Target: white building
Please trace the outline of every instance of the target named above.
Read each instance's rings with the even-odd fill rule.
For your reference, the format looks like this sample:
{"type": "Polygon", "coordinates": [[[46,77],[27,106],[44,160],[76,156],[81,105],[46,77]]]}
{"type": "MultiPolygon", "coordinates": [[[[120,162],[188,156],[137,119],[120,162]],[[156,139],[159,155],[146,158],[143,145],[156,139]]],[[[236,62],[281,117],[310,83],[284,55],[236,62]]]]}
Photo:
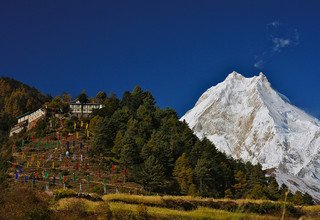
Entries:
{"type": "Polygon", "coordinates": [[[40,109],[31,113],[28,112],[22,115],[17,117],[18,121],[18,122],[11,130],[9,136],[11,136],[15,133],[19,133],[20,132],[25,128],[30,129],[34,127],[35,127],[37,121],[41,118],[45,116],[46,112],[46,111],[40,108],[40,109]]]}
{"type": "Polygon", "coordinates": [[[83,104],[83,111],[82,113],[81,110],[81,103],[78,101],[74,102],[73,101],[70,105],[70,109],[72,114],[74,115],[81,116],[81,113],[84,115],[82,116],[87,116],[91,114],[93,111],[93,109],[100,109],[104,106],[102,104],[94,103],[87,103],[83,104]]]}

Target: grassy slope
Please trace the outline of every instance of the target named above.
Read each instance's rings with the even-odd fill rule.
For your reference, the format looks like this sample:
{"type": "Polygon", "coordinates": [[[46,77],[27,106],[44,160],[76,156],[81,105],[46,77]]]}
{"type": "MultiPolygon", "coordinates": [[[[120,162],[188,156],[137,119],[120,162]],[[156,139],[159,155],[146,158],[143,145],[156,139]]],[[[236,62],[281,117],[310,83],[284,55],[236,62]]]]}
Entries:
{"type": "MultiPolygon", "coordinates": [[[[61,199],[52,206],[52,210],[61,211],[67,210],[70,204],[76,204],[79,202],[85,204],[86,211],[99,215],[102,206],[108,204],[108,206],[114,216],[126,216],[123,218],[136,219],[141,215],[141,207],[144,209],[148,216],[159,219],[272,219],[281,219],[281,212],[277,212],[273,214],[262,214],[252,213],[244,208],[252,204],[260,205],[270,201],[258,200],[239,200],[217,199],[201,198],[197,197],[169,196],[146,196],[122,194],[111,194],[103,196],[104,201],[94,202],[83,199],[71,198],[67,198],[61,199]],[[197,206],[190,210],[184,210],[177,206],[167,207],[163,200],[175,201],[196,202],[197,205],[201,201],[217,203],[232,202],[239,205],[242,209],[231,211],[200,206],[197,206]]],[[[302,207],[294,207],[303,212],[303,219],[320,219],[320,206],[306,206],[302,207]]],[[[287,215],[289,211],[287,209],[287,213],[285,219],[299,219],[300,216],[287,215]]]]}
{"type": "MultiPolygon", "coordinates": [[[[261,216],[256,214],[248,213],[237,213],[229,212],[221,210],[217,210],[208,208],[200,207],[195,210],[189,211],[178,210],[165,208],[147,206],[146,208],[148,216],[163,219],[258,219],[265,220],[270,219],[270,220],[279,218],[268,215],[261,216]]],[[[82,199],[70,198],[66,198],[58,201],[53,210],[59,211],[66,210],[71,203],[84,202],[87,212],[96,212],[97,208],[104,202],[94,202],[82,199]]],[[[130,216],[138,217],[139,207],[141,205],[131,204],[127,204],[120,202],[109,202],[110,209],[114,214],[119,213],[130,213],[129,217],[130,216]]]]}

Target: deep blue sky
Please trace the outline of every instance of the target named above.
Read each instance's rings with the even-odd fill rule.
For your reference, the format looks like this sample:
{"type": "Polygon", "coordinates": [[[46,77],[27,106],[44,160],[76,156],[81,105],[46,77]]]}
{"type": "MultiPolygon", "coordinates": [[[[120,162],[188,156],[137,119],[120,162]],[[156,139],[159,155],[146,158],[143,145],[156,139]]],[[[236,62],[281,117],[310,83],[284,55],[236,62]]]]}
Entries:
{"type": "Polygon", "coordinates": [[[320,116],[320,95],[319,91],[320,75],[320,4],[315,1],[272,1],[220,0],[196,1],[180,0],[143,1],[105,0],[98,1],[64,0],[50,1],[0,0],[0,76],[10,76],[26,83],[54,96],[66,91],[75,96],[85,89],[90,96],[95,96],[98,91],[114,92],[120,97],[125,90],[131,90],[137,84],[153,93],[159,106],[175,108],[180,116],[193,106],[200,95],[208,88],[222,81],[231,71],[235,70],[246,76],[253,76],[263,71],[275,89],[286,95],[297,106],[318,117],[320,116]]]}

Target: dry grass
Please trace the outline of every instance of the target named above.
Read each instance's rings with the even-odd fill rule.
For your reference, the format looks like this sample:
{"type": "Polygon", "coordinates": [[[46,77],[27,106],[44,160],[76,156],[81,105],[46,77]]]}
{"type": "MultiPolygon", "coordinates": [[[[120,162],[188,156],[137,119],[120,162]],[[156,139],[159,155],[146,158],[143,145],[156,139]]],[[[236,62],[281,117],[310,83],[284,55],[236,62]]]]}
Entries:
{"type": "MultiPolygon", "coordinates": [[[[157,218],[162,219],[233,219],[266,220],[279,219],[272,216],[263,216],[255,214],[247,213],[236,213],[213,209],[201,207],[195,210],[189,211],[177,210],[165,208],[157,207],[153,207],[147,206],[146,211],[148,216],[157,218]]],[[[69,209],[69,207],[73,207],[78,204],[83,204],[86,212],[96,212],[101,206],[104,202],[97,202],[89,201],[84,199],[72,198],[65,198],[58,201],[53,208],[53,210],[58,211],[64,211],[69,209]]],[[[118,202],[109,202],[110,210],[115,214],[119,213],[123,215],[123,213],[130,213],[134,216],[139,216],[139,211],[140,205],[134,204],[129,204],[118,202]]],[[[155,199],[154,197],[151,198],[155,199]]]]}
{"type": "Polygon", "coordinates": [[[184,196],[147,196],[139,195],[119,194],[110,194],[102,196],[104,197],[101,198],[106,201],[121,201],[131,203],[129,202],[139,203],[143,203],[162,204],[164,199],[165,200],[177,200],[175,201],[182,200],[192,202],[229,202],[231,201],[236,203],[240,205],[242,204],[249,203],[261,204],[265,202],[278,203],[268,200],[260,200],[246,199],[242,199],[234,200],[225,198],[221,199],[205,198],[200,197],[184,196]]]}
{"type": "MultiPolygon", "coordinates": [[[[209,201],[220,202],[234,202],[240,205],[249,203],[261,204],[267,202],[264,200],[252,200],[246,199],[242,200],[216,199],[205,198],[186,196],[147,196],[123,194],[111,194],[103,196],[103,201],[95,202],[84,199],[76,198],[67,198],[61,199],[54,204],[51,210],[64,212],[78,204],[81,204],[85,212],[94,214],[99,216],[104,212],[108,213],[116,218],[127,219],[141,219],[141,213],[155,219],[259,219],[266,220],[279,219],[281,215],[275,214],[274,215],[268,214],[260,214],[250,213],[245,210],[240,210],[230,211],[211,208],[210,207],[196,206],[192,209],[188,210],[184,210],[173,207],[167,207],[163,206],[164,200],[175,200],[177,201],[182,200],[191,202],[193,201],[197,202],[202,201],[211,202],[209,201]]],[[[299,219],[320,219],[320,206],[304,206],[299,208],[306,214],[299,219]]],[[[298,217],[292,217],[290,218],[286,217],[286,219],[298,219],[298,217]]]]}
{"type": "MultiPolygon", "coordinates": [[[[154,207],[148,207],[147,210],[149,216],[158,218],[173,219],[239,219],[266,220],[279,219],[272,216],[262,216],[254,214],[244,213],[234,213],[220,210],[216,210],[207,208],[203,208],[201,207],[195,210],[191,211],[176,210],[164,208],[154,207]]],[[[110,202],[110,207],[113,212],[129,211],[135,213],[139,205],[127,204],[115,202],[110,202]]]]}
{"type": "Polygon", "coordinates": [[[100,204],[102,202],[95,202],[84,199],[74,198],[65,198],[58,200],[52,208],[52,209],[57,211],[64,210],[68,209],[68,207],[79,204],[84,204],[86,211],[90,212],[94,212],[100,204]]]}

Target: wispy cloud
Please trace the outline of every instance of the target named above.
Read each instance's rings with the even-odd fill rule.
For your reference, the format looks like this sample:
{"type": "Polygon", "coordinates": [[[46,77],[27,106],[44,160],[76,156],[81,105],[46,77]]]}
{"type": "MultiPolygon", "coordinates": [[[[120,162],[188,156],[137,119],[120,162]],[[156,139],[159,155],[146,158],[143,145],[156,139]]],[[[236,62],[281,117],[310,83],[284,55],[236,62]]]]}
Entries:
{"type": "Polygon", "coordinates": [[[278,21],[273,21],[269,23],[268,22],[267,26],[277,27],[280,26],[280,22],[278,21]]]}
{"type": "Polygon", "coordinates": [[[278,38],[276,37],[272,39],[273,43],[274,43],[273,50],[273,51],[280,52],[282,48],[289,46],[291,43],[291,41],[288,37],[287,39],[283,38],[278,38]]]}
{"type": "Polygon", "coordinates": [[[299,34],[298,30],[295,28],[289,27],[278,21],[273,21],[267,24],[268,41],[267,41],[269,45],[260,55],[255,56],[255,60],[254,67],[260,69],[264,68],[265,64],[269,62],[274,55],[281,52],[287,48],[295,46],[299,44],[300,35],[299,34]]]}
{"type": "Polygon", "coordinates": [[[264,61],[262,60],[258,60],[254,65],[254,67],[259,68],[257,69],[262,69],[264,66],[264,61]]]}

